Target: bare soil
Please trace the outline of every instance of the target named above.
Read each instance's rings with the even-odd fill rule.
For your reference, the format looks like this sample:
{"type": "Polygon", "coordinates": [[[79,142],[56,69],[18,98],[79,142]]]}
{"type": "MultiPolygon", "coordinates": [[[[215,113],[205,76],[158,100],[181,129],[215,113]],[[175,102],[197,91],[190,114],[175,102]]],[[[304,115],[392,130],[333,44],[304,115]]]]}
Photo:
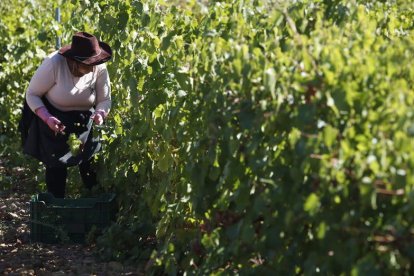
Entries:
{"type": "Polygon", "coordinates": [[[143,275],[142,267],[127,266],[118,262],[103,262],[96,257],[94,252],[95,244],[80,245],[82,244],[64,244],[53,245],[38,243],[30,243],[30,228],[29,224],[30,216],[30,199],[33,194],[33,188],[30,188],[28,179],[25,179],[25,173],[23,168],[6,169],[0,164],[0,175],[13,177],[13,184],[6,189],[0,189],[0,274],[3,275],[143,275]]]}

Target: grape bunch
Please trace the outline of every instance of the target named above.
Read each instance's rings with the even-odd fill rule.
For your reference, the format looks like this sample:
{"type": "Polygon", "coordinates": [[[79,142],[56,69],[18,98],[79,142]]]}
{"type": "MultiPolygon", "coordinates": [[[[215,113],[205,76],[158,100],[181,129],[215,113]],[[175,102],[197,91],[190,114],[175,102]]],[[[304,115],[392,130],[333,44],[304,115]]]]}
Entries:
{"type": "Polygon", "coordinates": [[[70,150],[72,154],[73,155],[75,156],[79,154],[81,145],[82,143],[74,133],[71,133],[68,138],[67,144],[69,145],[70,150]]]}

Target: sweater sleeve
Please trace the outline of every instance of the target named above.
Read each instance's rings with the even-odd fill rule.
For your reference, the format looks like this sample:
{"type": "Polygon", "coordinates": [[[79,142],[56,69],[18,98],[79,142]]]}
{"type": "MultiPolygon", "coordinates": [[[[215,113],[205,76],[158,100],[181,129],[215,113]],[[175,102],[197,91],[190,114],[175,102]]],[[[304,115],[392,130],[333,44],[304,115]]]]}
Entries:
{"type": "Polygon", "coordinates": [[[26,92],[26,99],[28,104],[30,108],[33,112],[40,107],[44,106],[43,101],[42,103],[41,97],[46,94],[55,83],[55,73],[54,66],[53,62],[51,58],[47,57],[36,71],[31,80],[29,84],[28,88],[26,92]]]}
{"type": "Polygon", "coordinates": [[[97,76],[96,85],[96,110],[104,110],[106,114],[109,113],[111,106],[111,91],[109,75],[107,69],[105,65],[102,65],[101,71],[100,69],[97,76]]]}

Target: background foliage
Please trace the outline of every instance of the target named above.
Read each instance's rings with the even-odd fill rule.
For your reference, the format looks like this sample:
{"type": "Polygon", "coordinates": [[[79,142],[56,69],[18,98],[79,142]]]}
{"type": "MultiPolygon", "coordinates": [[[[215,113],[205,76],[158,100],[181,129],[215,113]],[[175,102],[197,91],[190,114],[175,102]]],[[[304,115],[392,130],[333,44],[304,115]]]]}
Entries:
{"type": "Polygon", "coordinates": [[[414,265],[414,160],[413,65],[413,3],[404,1],[333,1],[315,0],[293,1],[238,0],[228,1],[138,1],[134,0],[62,1],[62,25],[53,21],[54,6],[42,0],[3,0],[0,4],[0,153],[14,164],[23,163],[16,128],[25,89],[31,76],[43,57],[53,49],[56,35],[60,35],[66,45],[74,31],[83,30],[94,33],[113,47],[115,54],[109,66],[113,89],[113,109],[106,125],[101,131],[105,146],[99,157],[101,182],[105,189],[117,191],[120,209],[118,221],[98,242],[100,257],[138,262],[148,260],[147,269],[154,273],[243,273],[314,274],[318,273],[364,275],[368,273],[397,275],[413,273],[414,265]]]}

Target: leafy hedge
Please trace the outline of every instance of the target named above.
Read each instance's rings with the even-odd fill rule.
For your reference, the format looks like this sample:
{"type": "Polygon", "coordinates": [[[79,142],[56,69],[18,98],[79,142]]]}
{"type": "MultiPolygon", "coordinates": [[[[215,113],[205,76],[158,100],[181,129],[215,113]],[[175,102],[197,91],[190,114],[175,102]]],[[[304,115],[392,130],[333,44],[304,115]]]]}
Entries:
{"type": "MultiPolygon", "coordinates": [[[[59,27],[48,17],[12,16],[0,3],[2,19],[0,26],[1,65],[0,100],[13,103],[1,106],[2,129],[0,144],[7,140],[8,150],[17,148],[7,137],[15,137],[16,111],[28,80],[40,58],[54,42],[53,36],[58,33],[68,42],[74,29],[91,31],[114,47],[115,54],[109,68],[113,84],[114,106],[106,129],[102,131],[106,146],[99,159],[104,188],[118,191],[120,208],[119,221],[99,241],[101,257],[105,258],[126,259],[137,262],[151,259],[146,268],[153,272],[211,274],[231,273],[324,274],[409,274],[413,271],[414,171],[413,77],[413,5],[404,1],[242,1],[177,1],[172,4],[162,1],[103,0],[97,1],[64,1],[63,26],[59,27]],[[12,23],[19,21],[23,28],[19,33],[12,23]],[[8,54],[13,61],[2,58],[8,54]]],[[[25,8],[41,14],[39,8],[9,0],[23,16],[25,8]]]]}

